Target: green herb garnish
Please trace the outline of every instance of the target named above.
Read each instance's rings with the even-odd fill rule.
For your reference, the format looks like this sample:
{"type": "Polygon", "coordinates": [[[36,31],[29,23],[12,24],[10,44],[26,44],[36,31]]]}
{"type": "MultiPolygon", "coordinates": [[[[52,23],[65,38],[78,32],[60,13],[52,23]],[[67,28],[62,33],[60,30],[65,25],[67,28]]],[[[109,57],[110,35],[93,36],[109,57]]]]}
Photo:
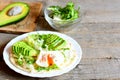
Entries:
{"type": "Polygon", "coordinates": [[[59,69],[57,65],[55,64],[52,65],[48,67],[43,67],[37,66],[36,69],[38,72],[41,71],[45,70],[48,71],[55,69],[59,69]]]}
{"type": "Polygon", "coordinates": [[[68,2],[66,6],[62,8],[61,6],[51,6],[48,8],[47,9],[51,11],[51,14],[49,16],[54,19],[61,20],[74,20],[78,18],[79,18],[79,11],[80,7],[76,10],[73,2],[68,2]]]}

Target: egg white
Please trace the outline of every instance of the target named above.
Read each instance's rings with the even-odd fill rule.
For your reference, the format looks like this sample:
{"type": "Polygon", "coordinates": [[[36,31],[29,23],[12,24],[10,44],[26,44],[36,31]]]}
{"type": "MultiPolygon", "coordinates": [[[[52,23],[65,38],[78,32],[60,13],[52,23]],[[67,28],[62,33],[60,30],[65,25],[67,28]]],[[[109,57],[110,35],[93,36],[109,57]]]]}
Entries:
{"type": "Polygon", "coordinates": [[[59,51],[44,51],[40,52],[40,53],[37,58],[36,63],[38,65],[42,67],[49,67],[49,65],[47,57],[49,54],[53,60],[53,63],[57,65],[58,67],[62,67],[61,66],[64,62],[65,58],[63,54],[59,51]]]}

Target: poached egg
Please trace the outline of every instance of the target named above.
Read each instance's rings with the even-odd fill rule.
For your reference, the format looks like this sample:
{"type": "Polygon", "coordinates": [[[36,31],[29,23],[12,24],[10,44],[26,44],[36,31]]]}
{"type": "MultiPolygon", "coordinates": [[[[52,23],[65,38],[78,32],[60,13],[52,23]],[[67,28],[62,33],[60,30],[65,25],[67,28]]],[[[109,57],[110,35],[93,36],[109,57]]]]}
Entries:
{"type": "Polygon", "coordinates": [[[48,67],[54,64],[55,64],[59,67],[61,67],[64,62],[65,58],[63,54],[59,51],[44,51],[40,52],[40,53],[37,58],[36,63],[38,65],[42,67],[48,67]]]}

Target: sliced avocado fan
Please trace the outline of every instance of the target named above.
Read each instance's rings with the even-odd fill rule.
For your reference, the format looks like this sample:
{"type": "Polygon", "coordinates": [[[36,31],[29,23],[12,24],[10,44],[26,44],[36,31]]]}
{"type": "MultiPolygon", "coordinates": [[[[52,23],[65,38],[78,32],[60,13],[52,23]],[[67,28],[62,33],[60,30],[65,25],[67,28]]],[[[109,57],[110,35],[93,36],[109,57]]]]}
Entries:
{"type": "Polygon", "coordinates": [[[30,46],[25,43],[26,42],[20,41],[18,43],[17,41],[14,45],[13,43],[12,49],[13,53],[17,55],[20,55],[21,54],[25,56],[36,56],[39,52],[30,46]]]}
{"type": "Polygon", "coordinates": [[[30,10],[29,5],[27,3],[21,2],[14,2],[8,5],[1,11],[0,12],[0,27],[2,27],[2,26],[17,22],[25,18],[28,14],[30,10]]]}

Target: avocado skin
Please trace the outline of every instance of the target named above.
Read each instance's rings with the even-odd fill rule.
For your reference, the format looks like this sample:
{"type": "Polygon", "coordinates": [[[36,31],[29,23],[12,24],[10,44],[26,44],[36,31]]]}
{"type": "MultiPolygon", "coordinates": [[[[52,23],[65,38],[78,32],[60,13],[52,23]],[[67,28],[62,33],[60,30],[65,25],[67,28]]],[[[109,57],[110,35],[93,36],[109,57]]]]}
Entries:
{"type": "Polygon", "coordinates": [[[22,20],[29,14],[30,10],[30,8],[28,4],[23,2],[14,2],[8,5],[1,11],[0,12],[0,27],[4,27],[5,26],[16,23],[22,20]],[[23,8],[23,9],[22,13],[19,14],[15,16],[11,16],[7,15],[8,11],[12,8],[16,6],[22,6],[23,8]],[[4,18],[5,16],[5,20],[4,18]]]}

